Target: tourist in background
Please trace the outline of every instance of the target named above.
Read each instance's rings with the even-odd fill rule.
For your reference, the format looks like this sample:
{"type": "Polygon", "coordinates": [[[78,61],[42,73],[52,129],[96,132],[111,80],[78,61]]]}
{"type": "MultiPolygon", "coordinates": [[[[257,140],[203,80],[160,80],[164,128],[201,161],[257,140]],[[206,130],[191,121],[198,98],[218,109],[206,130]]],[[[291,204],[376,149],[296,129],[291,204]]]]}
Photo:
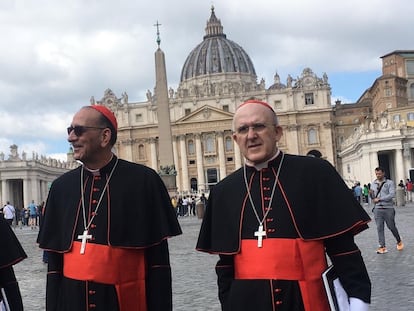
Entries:
{"type": "Polygon", "coordinates": [[[388,228],[392,233],[397,243],[396,247],[399,252],[404,249],[404,245],[395,223],[395,214],[394,201],[396,193],[394,182],[390,179],[386,178],[384,168],[378,166],[375,170],[376,179],[372,183],[370,193],[374,206],[373,208],[374,216],[377,228],[378,240],[379,246],[377,250],[377,254],[384,254],[388,252],[386,245],[384,229],[384,222],[388,228]]]}

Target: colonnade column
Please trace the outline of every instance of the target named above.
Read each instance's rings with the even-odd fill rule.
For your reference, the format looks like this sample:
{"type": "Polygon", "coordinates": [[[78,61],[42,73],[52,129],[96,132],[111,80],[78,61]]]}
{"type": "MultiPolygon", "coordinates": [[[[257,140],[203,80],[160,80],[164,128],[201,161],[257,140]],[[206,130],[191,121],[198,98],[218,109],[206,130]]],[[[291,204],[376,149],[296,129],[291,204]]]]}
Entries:
{"type": "Polygon", "coordinates": [[[29,192],[30,180],[29,180],[26,178],[24,178],[23,181],[23,206],[21,207],[27,207],[30,202],[31,202],[31,198],[28,196],[32,194],[30,193],[29,192]]]}
{"type": "Polygon", "coordinates": [[[6,191],[5,193],[6,189],[5,188],[6,180],[0,180],[1,186],[0,200],[0,204],[2,204],[2,206],[5,204],[7,199],[6,198],[6,191]]]}
{"type": "Polygon", "coordinates": [[[195,134],[196,151],[197,171],[198,190],[205,191],[206,187],[205,182],[204,168],[202,150],[200,134],[195,134]]]}
{"type": "Polygon", "coordinates": [[[154,138],[150,138],[150,142],[149,140],[150,146],[150,150],[151,164],[151,168],[158,172],[158,163],[157,159],[156,144],[156,139],[154,138]]]}
{"type": "Polygon", "coordinates": [[[186,146],[186,142],[185,135],[181,135],[180,138],[180,146],[181,162],[182,182],[182,186],[181,191],[187,191],[191,188],[189,187],[188,168],[188,164],[186,146]]]}
{"type": "Polygon", "coordinates": [[[36,182],[35,192],[36,190],[36,195],[35,204],[40,204],[42,196],[41,192],[42,188],[42,183],[43,181],[39,179],[36,179],[35,184],[36,182]]]}
{"type": "Polygon", "coordinates": [[[220,180],[224,179],[226,176],[226,163],[224,147],[224,141],[223,137],[224,133],[222,132],[216,132],[216,134],[218,142],[218,156],[219,162],[220,176],[220,180]]]}

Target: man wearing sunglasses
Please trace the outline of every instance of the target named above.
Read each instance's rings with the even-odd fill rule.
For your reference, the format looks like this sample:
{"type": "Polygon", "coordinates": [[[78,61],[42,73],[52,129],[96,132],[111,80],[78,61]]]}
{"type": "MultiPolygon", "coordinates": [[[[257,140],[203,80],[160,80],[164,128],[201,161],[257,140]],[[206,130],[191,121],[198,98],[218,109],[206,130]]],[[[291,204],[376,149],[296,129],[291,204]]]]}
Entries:
{"type": "Polygon", "coordinates": [[[117,136],[117,121],[113,113],[106,107],[99,105],[84,106],[74,115],[71,125],[67,128],[68,140],[72,145],[74,158],[81,162],[81,166],[63,175],[53,182],[46,204],[43,223],[39,232],[38,241],[41,248],[49,251],[46,306],[47,311],[85,310],[104,311],[172,310],[171,273],[167,238],[181,233],[167,190],[158,174],[150,168],[120,159],[112,152],[117,136]]]}
{"type": "Polygon", "coordinates": [[[348,310],[357,311],[367,310],[370,301],[371,285],[361,253],[354,241],[354,235],[367,228],[370,218],[353,196],[335,169],[325,160],[313,157],[286,154],[276,147],[283,134],[283,130],[273,109],[269,104],[256,100],[249,100],[238,106],[233,119],[234,139],[245,159],[245,165],[222,180],[211,190],[197,245],[198,250],[220,255],[216,268],[219,297],[223,311],[235,310],[240,311],[267,311],[271,310],[290,311],[330,311],[329,301],[323,286],[322,275],[327,268],[326,254],[329,256],[350,300],[345,301],[348,310]]]}

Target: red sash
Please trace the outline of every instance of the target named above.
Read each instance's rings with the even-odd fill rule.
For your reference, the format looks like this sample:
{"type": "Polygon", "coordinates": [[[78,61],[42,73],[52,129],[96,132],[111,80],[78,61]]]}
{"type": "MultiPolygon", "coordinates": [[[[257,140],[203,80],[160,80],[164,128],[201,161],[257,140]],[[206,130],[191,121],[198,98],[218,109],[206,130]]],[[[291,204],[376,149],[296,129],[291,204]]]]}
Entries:
{"type": "Polygon", "coordinates": [[[117,293],[120,311],[146,311],[145,272],[145,263],[144,250],[116,248],[111,246],[89,243],[86,246],[86,250],[84,254],[80,254],[81,242],[74,241],[70,252],[64,254],[64,264],[63,273],[65,277],[85,281],[92,281],[105,284],[111,284],[115,286],[117,293]]]}
{"type": "Polygon", "coordinates": [[[235,279],[270,279],[295,280],[299,282],[304,305],[306,311],[319,311],[330,310],[324,288],[321,276],[327,267],[326,257],[323,242],[321,241],[305,241],[298,239],[279,239],[269,238],[263,240],[263,248],[257,248],[257,240],[242,240],[240,253],[234,256],[235,275],[235,279]]]}

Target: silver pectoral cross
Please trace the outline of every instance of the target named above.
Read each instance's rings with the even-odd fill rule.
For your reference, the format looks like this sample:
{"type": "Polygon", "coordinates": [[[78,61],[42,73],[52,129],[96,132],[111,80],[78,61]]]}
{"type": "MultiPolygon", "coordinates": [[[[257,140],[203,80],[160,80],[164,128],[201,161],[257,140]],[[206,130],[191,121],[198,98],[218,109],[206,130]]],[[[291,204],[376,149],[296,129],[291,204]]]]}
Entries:
{"type": "Polygon", "coordinates": [[[257,236],[258,240],[258,248],[261,248],[262,246],[263,237],[267,236],[266,235],[266,233],[263,229],[263,225],[259,225],[258,229],[259,230],[255,232],[254,235],[257,236]]]}
{"type": "Polygon", "coordinates": [[[81,245],[80,254],[84,254],[85,252],[86,243],[88,239],[92,239],[92,235],[90,235],[88,234],[88,230],[84,230],[82,235],[78,235],[78,237],[77,238],[82,240],[81,245]]]}

